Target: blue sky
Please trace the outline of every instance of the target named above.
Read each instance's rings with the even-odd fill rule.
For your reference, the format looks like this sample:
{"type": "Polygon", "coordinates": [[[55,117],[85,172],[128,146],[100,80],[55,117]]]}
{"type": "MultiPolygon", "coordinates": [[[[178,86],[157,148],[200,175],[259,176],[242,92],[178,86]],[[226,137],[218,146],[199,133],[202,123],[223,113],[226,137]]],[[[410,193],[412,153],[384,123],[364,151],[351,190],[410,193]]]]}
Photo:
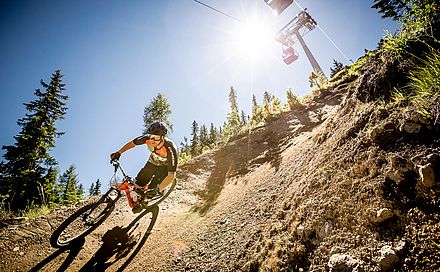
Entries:
{"type": "MultiPolygon", "coordinates": [[[[172,109],[171,121],[174,125],[174,131],[170,136],[178,146],[185,136],[189,136],[192,120],[208,125],[212,122],[217,126],[224,123],[228,109],[228,93],[231,85],[236,89],[240,108],[249,113],[253,93],[261,104],[263,91],[268,90],[285,102],[285,91],[290,87],[301,97],[309,92],[308,77],[312,69],[300,45],[294,46],[301,57],[291,65],[284,65],[281,56],[281,46],[271,37],[301,10],[294,4],[276,18],[262,0],[208,0],[202,1],[236,18],[241,22],[215,12],[191,0],[133,1],[102,0],[92,1],[11,1],[0,1],[0,105],[0,145],[11,145],[20,129],[15,122],[26,114],[23,104],[35,99],[33,94],[41,79],[48,82],[55,69],[62,69],[69,99],[67,117],[56,125],[64,133],[53,152],[62,173],[72,164],[76,165],[80,180],[88,188],[98,177],[105,184],[110,177],[112,169],[108,162],[109,155],[142,132],[142,119],[144,107],[160,92],[168,98],[172,109]],[[256,20],[260,26],[258,41],[252,45],[243,39],[243,27],[256,20]]],[[[297,3],[306,9],[348,58],[354,61],[364,53],[364,49],[375,49],[385,29],[394,30],[398,27],[392,20],[382,19],[371,7],[373,1],[359,0],[302,0],[297,3]]],[[[327,76],[334,58],[348,65],[349,63],[317,27],[304,39],[327,76]]],[[[147,160],[147,148],[139,147],[123,155],[122,162],[133,177],[147,160]]]]}

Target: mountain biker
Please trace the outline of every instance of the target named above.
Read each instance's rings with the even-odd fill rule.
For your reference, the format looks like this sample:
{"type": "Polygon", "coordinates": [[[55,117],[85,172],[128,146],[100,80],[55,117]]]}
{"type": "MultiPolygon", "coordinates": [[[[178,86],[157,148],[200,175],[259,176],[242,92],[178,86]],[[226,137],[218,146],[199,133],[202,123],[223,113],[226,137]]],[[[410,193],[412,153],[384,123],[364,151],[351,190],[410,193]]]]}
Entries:
{"type": "MultiPolygon", "coordinates": [[[[119,160],[120,156],[126,151],[133,148],[138,145],[146,144],[151,152],[150,156],[147,162],[137,175],[135,181],[136,184],[145,188],[148,184],[148,188],[145,192],[145,198],[150,199],[159,194],[166,186],[172,182],[175,176],[175,172],[177,167],[177,162],[178,158],[175,144],[171,140],[166,137],[167,129],[164,123],[159,121],[155,121],[148,128],[145,135],[140,136],[127,143],[117,151],[110,155],[111,161],[119,160]]],[[[139,205],[132,209],[134,213],[140,212],[143,208],[139,205]]]]}

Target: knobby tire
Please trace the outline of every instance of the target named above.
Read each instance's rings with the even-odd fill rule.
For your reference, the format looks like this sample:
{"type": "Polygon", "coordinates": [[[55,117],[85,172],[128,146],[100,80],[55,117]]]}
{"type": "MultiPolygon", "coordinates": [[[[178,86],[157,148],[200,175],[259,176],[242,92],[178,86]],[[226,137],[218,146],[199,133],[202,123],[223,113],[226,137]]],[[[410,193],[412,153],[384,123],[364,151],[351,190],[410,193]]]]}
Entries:
{"type": "Polygon", "coordinates": [[[149,209],[153,207],[158,205],[166,199],[174,189],[176,185],[176,180],[174,179],[171,184],[168,190],[166,191],[164,195],[159,198],[156,199],[154,198],[148,202],[148,204],[143,206],[144,209],[149,209]]]}
{"type": "Polygon", "coordinates": [[[102,196],[98,201],[94,202],[82,207],[65,220],[53,233],[50,239],[50,243],[52,247],[59,248],[67,246],[71,244],[75,240],[79,238],[84,237],[89,234],[94,230],[101,224],[106,220],[113,210],[115,206],[115,201],[109,200],[106,196],[102,196]],[[88,225],[89,227],[82,230],[77,234],[70,236],[67,240],[63,241],[61,239],[62,235],[69,235],[69,232],[63,233],[67,228],[71,224],[81,216],[86,216],[89,211],[91,212],[101,204],[107,205],[105,207],[99,215],[99,219],[97,222],[89,223],[88,225]]]}

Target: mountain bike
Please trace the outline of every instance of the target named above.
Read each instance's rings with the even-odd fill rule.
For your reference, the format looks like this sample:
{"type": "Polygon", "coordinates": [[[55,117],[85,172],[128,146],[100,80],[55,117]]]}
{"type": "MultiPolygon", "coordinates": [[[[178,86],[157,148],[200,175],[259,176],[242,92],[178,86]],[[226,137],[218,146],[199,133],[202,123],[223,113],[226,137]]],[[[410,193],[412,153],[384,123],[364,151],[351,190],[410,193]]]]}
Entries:
{"type": "Polygon", "coordinates": [[[168,197],[175,187],[176,183],[175,179],[160,193],[150,199],[145,199],[144,194],[148,187],[135,184],[130,176],[128,176],[117,160],[112,162],[114,169],[113,179],[119,169],[123,176],[121,182],[115,182],[106,193],[105,193],[97,200],[80,208],[63,222],[53,233],[50,239],[50,243],[53,247],[58,248],[70,245],[76,239],[84,237],[89,234],[105,221],[112,212],[118,200],[125,195],[129,205],[132,208],[139,205],[144,209],[149,209],[159,204],[168,197]]]}

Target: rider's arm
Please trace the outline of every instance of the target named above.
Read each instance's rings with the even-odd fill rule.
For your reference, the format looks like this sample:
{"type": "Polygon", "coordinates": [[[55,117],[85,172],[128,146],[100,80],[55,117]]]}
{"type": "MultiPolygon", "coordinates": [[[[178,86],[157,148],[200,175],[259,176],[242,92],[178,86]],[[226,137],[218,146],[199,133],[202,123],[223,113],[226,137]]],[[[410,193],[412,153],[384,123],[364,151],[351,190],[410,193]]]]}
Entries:
{"type": "Polygon", "coordinates": [[[166,145],[167,151],[167,158],[168,164],[167,166],[168,170],[168,174],[158,187],[161,192],[166,186],[172,182],[175,176],[175,172],[177,168],[177,160],[178,156],[177,155],[177,151],[173,143],[168,142],[166,145]]]}
{"type": "Polygon", "coordinates": [[[149,135],[142,135],[125,144],[118,152],[121,154],[128,150],[133,148],[137,145],[145,144],[148,139],[149,135]]]}
{"type": "Polygon", "coordinates": [[[134,141],[131,141],[127,143],[117,151],[121,154],[130,149],[134,148],[136,145],[132,142],[134,141]]]}

